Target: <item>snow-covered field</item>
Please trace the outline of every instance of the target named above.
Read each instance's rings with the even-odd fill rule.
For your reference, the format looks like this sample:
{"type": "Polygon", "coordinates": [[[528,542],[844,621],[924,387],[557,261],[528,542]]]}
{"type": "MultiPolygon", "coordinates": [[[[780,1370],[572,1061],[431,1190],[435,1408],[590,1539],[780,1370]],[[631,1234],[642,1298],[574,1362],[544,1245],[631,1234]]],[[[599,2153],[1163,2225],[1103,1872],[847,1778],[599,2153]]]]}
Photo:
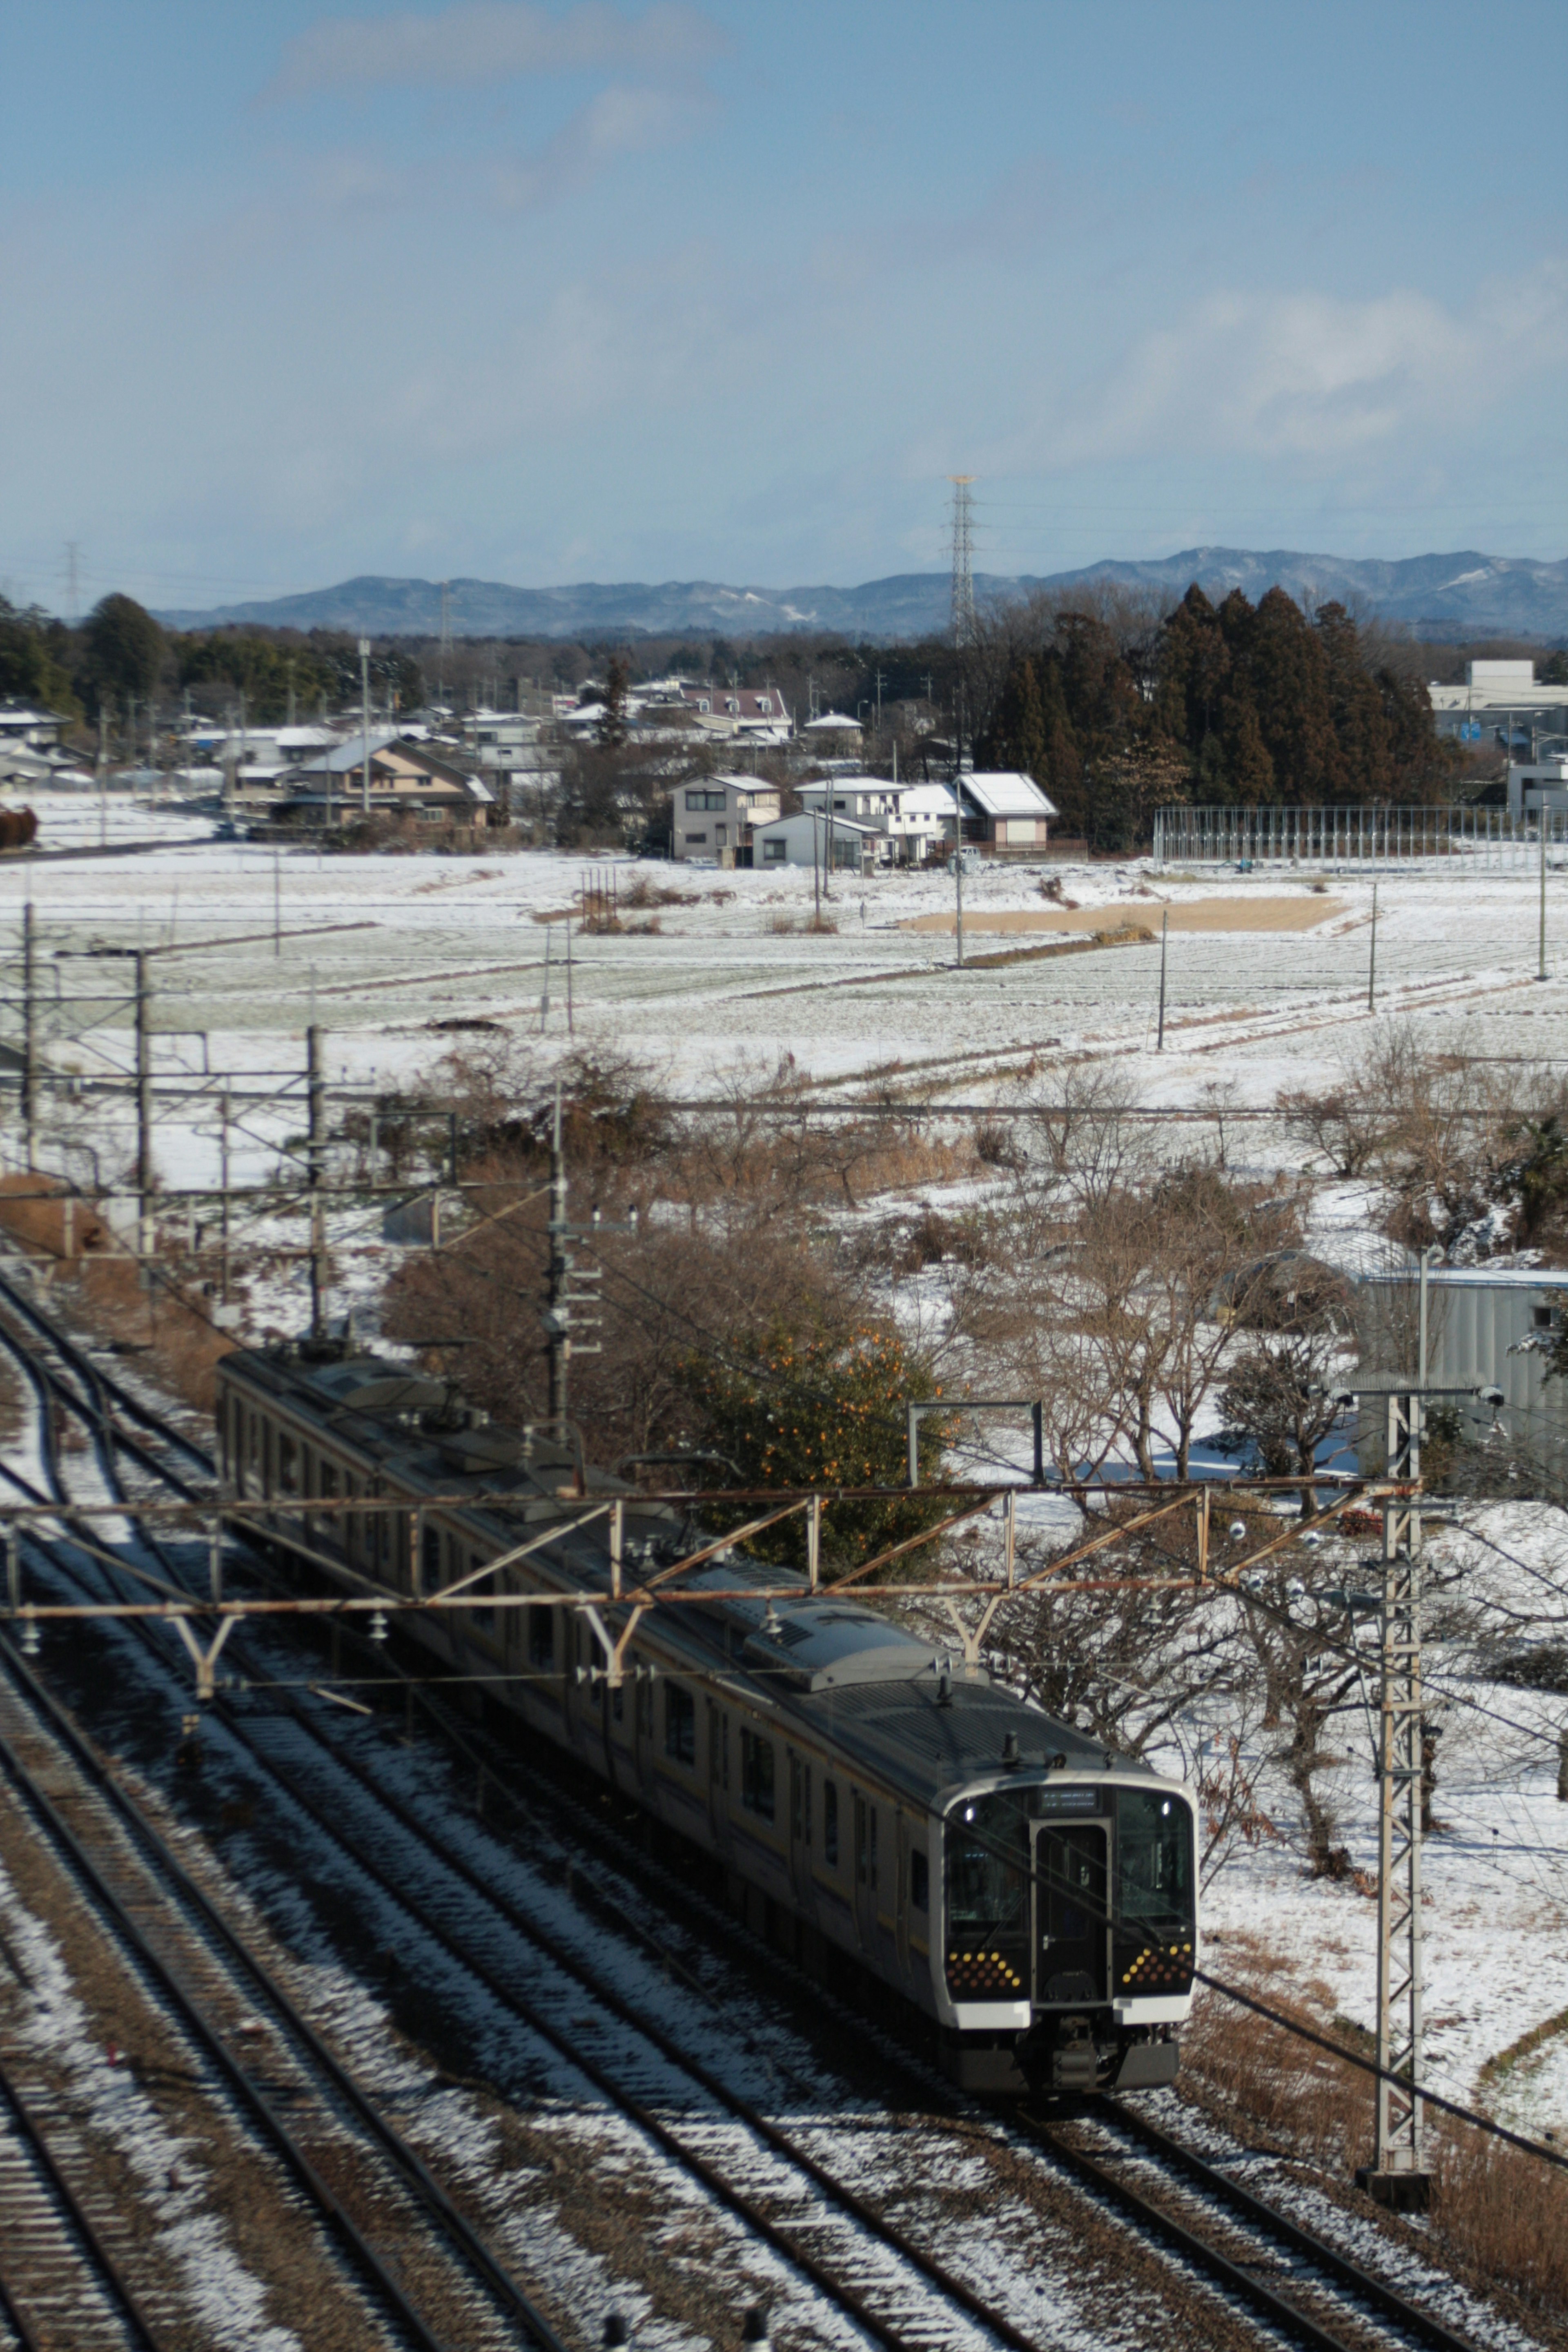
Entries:
{"type": "MultiPolygon", "coordinates": [[[[618,862],[616,882],[632,930],[571,938],[572,1041],[631,1055],[672,1090],[695,1096],[789,1055],[818,1085],[916,1076],[949,1102],[1008,1101],[1029,1075],[1070,1054],[1105,1056],[1156,1107],[1267,1108],[1281,1087],[1324,1084],[1365,1027],[1373,889],[1363,878],[1218,875],[1162,878],[1137,865],[1046,868],[1066,900],[1149,927],[1152,940],[957,971],[951,933],[908,926],[952,911],[952,879],[915,875],[834,883],[831,932],[810,932],[811,873],[732,873],[618,862]],[[1248,898],[1305,902],[1307,929],[1236,929],[1248,898]],[[1165,1050],[1155,1054],[1161,908],[1188,910],[1168,940],[1165,1050]],[[626,909],[636,882],[678,902],[626,909]],[[1189,929],[1216,899],[1225,929],[1189,929]]],[[[216,1167],[216,1073],[260,1094],[302,1070],[306,1024],[326,1026],[331,1083],[405,1083],[462,1038],[440,1024],[482,1019],[552,1051],[567,1045],[565,918],[588,871],[603,879],[609,861],[548,854],[351,857],[212,841],[202,819],[116,809],[110,838],[158,840],[146,853],[0,865],[0,953],[9,953],[30,899],[46,985],[63,1000],[45,1023],[54,1057],[86,1073],[128,1066],[124,965],[79,960],[91,947],[177,947],[155,963],[159,1076],[188,1077],[198,1097],[160,1105],[157,1153],[165,1183],[210,1183],[216,1167]]],[[[1437,1820],[1426,1853],[1427,2012],[1433,2082],[1529,2128],[1568,2132],[1568,2030],[1487,2082],[1481,2068],[1568,2002],[1568,1808],[1555,1801],[1556,1741],[1568,1700],[1470,1680],[1467,1659],[1436,1654],[1431,1681],[1444,1706],[1437,1820]]],[[[1538,894],[1533,876],[1410,874],[1379,877],[1376,951],[1379,1012],[1405,1012],[1432,1049],[1568,1065],[1568,890],[1551,877],[1546,982],[1536,980],[1538,894]]],[[[1226,1936],[1256,1936],[1327,1987],[1341,2015],[1371,2025],[1375,1906],[1352,1881],[1310,1883],[1301,1874],[1287,1791],[1264,1782],[1259,1796],[1283,1834],[1236,1851],[1209,1892],[1210,1958],[1223,1973],[1226,1936]]],[[[1568,1516],[1542,1506],[1467,1506],[1467,1528],[1436,1544],[1482,1608],[1561,1620],[1568,1575],[1568,1516]]],[[[979,929],[984,917],[1044,909],[1042,868],[1008,868],[965,877],[969,952],[982,956],[1052,944],[1047,934],[979,929]]],[[[1344,1717],[1335,1794],[1354,1864],[1375,1866],[1374,1791],[1364,1722],[1344,1717]]],[[[247,1109],[236,1130],[236,1181],[273,1173],[279,1138],[301,1126],[299,1086],[285,1110],[247,1109]]],[[[1342,1257],[1365,1228],[1365,1202],[1352,1187],[1323,1193],[1318,1223],[1342,1257]]],[[[45,845],[96,842],[96,803],[40,804],[45,845]]],[[[87,1119],[107,1170],[129,1159],[130,1130],[115,1107],[98,1103],[87,1119]]],[[[1256,1122],[1237,1150],[1256,1165],[1288,1165],[1296,1149],[1271,1122],[1256,1122]]],[[[358,1244],[356,1284],[377,1280],[386,1254],[374,1236],[358,1244]]],[[[1193,1765],[1202,1727],[1187,1725],[1170,1759],[1193,1765]]],[[[1345,1574],[1323,1551],[1324,1582],[1345,1574]]]]}

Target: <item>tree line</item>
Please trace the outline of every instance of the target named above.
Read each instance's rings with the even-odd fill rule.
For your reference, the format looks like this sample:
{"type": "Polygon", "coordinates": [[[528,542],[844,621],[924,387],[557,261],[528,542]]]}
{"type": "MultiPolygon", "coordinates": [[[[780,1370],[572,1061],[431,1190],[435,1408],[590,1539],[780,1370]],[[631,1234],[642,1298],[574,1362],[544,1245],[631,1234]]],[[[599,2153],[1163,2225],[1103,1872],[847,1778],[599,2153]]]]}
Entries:
{"type": "MultiPolygon", "coordinates": [[[[208,716],[229,718],[243,697],[246,719],[259,726],[308,718],[357,700],[362,688],[357,640],[345,633],[251,630],[227,625],[207,631],[169,632],[132,597],[111,593],[75,627],[35,606],[22,609],[0,598],[0,698],[32,702],[69,719],[118,724],[131,711],[190,695],[193,708],[208,716]]],[[[396,646],[379,643],[371,656],[371,688],[376,708],[417,709],[426,698],[419,663],[396,646]]]]}
{"type": "Polygon", "coordinates": [[[1043,600],[1000,614],[984,626],[971,666],[976,764],[1027,772],[1058,806],[1063,832],[1103,849],[1127,849],[1147,838],[1155,809],[1185,802],[1249,804],[1424,803],[1442,797],[1452,773],[1424,684],[1338,603],[1307,615],[1283,590],[1270,589],[1255,606],[1237,590],[1216,606],[1195,583],[1177,606],[1152,627],[1128,627],[1113,611],[1067,607],[1043,600]]]}

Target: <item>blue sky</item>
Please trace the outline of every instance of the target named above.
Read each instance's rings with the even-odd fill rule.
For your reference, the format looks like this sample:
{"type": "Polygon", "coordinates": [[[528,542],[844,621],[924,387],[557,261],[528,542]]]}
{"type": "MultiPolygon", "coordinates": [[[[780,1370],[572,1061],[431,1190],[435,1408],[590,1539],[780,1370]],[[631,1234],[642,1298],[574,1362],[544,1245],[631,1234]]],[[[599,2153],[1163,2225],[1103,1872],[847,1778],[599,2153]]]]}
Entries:
{"type": "Polygon", "coordinates": [[[117,585],[163,605],[197,606],[374,572],[551,581],[710,577],[784,587],[941,565],[948,475],[975,475],[981,568],[1036,572],[1209,542],[1392,556],[1455,548],[1556,557],[1568,551],[1568,203],[1562,163],[1568,78],[1561,5],[1278,0],[499,0],[331,13],[302,0],[11,0],[0,17],[0,442],[5,452],[0,585],[62,607],[66,541],[79,542],[83,603],[117,585]]]}

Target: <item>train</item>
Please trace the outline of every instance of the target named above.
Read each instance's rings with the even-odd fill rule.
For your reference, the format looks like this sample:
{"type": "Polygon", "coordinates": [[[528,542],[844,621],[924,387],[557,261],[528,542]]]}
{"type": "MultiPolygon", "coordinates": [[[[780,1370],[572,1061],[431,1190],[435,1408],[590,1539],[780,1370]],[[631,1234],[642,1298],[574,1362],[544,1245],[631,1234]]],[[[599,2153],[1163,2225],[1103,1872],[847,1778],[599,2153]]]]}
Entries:
{"type": "Polygon", "coordinates": [[[456,1387],[352,1343],[299,1341],[228,1352],[218,1365],[217,1432],[222,1479],[265,1541],[331,1588],[383,1600],[389,1622],[481,1696],[710,1860],[740,1913],[822,1981],[850,1980],[884,2013],[906,2015],[961,2089],[1000,2097],[1155,2086],[1174,2080],[1198,1952],[1194,1803],[1190,1787],[1044,1713],[868,1603],[762,1561],[694,1521],[685,1505],[640,1495],[546,1431],[504,1429],[466,1404],[456,1387]],[[409,1607],[460,1587],[465,1606],[409,1607]]]}

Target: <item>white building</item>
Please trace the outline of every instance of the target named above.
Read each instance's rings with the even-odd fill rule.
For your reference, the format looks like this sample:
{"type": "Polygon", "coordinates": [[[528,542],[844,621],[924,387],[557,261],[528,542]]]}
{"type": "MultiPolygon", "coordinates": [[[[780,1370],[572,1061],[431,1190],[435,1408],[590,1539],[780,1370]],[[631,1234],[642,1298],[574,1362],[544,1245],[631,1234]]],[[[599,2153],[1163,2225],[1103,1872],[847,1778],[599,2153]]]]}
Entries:
{"type": "Polygon", "coordinates": [[[1469,662],[1464,685],[1429,684],[1428,694],[1439,733],[1472,741],[1492,737],[1512,748],[1518,741],[1533,756],[1541,734],[1560,735],[1568,728],[1568,687],[1537,682],[1531,659],[1498,659],[1469,662]]]}
{"type": "Polygon", "coordinates": [[[746,775],[721,775],[675,788],[672,798],[671,856],[677,860],[733,862],[734,852],[752,847],[754,828],[778,817],[781,804],[778,788],[746,775]]]}
{"type": "Polygon", "coordinates": [[[809,810],[758,825],[753,835],[753,866],[757,868],[817,866],[827,871],[864,874],[878,863],[879,849],[886,838],[877,827],[818,810],[809,810]]]}
{"type": "Polygon", "coordinates": [[[798,796],[808,810],[832,813],[877,830],[882,837],[878,862],[914,865],[924,861],[936,845],[952,838],[956,824],[956,799],[948,785],[919,782],[908,783],[857,773],[797,786],[798,796]]]}

